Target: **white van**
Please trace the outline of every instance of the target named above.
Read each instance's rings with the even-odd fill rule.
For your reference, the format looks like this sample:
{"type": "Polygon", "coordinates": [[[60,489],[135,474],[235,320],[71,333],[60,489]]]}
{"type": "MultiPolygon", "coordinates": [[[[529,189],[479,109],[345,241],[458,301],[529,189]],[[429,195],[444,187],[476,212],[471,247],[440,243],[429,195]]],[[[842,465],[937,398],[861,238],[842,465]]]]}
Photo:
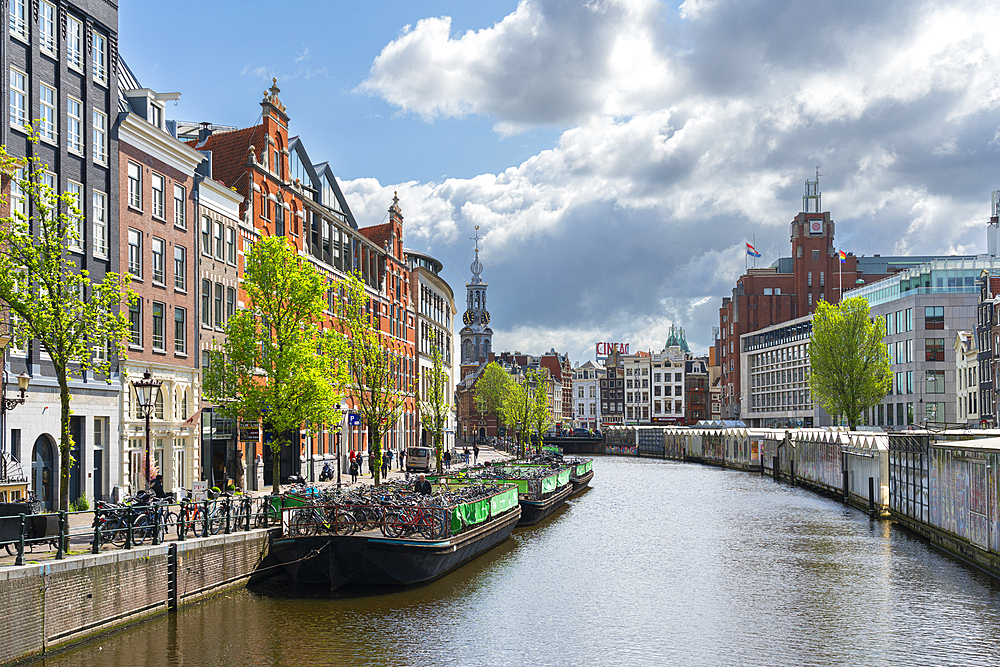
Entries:
{"type": "Polygon", "coordinates": [[[434,450],[427,447],[410,447],[407,449],[406,462],[406,472],[423,472],[427,473],[431,472],[434,450]]]}

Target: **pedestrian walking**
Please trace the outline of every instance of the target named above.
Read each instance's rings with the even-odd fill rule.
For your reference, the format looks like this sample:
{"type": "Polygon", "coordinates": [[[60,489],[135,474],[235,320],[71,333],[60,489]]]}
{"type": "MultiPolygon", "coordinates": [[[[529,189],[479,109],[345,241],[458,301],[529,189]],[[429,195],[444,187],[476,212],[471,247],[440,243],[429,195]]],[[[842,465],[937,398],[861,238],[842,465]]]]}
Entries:
{"type": "Polygon", "coordinates": [[[394,456],[393,451],[392,449],[388,449],[386,453],[386,454],[388,458],[388,467],[390,470],[392,466],[393,454],[394,456]]]}
{"type": "Polygon", "coordinates": [[[470,452],[468,447],[464,447],[464,461],[466,465],[468,465],[470,461],[470,452]]]}
{"type": "Polygon", "coordinates": [[[450,450],[445,450],[443,457],[443,461],[446,468],[450,469],[451,465],[452,457],[450,450]]]}
{"type": "Polygon", "coordinates": [[[478,463],[478,455],[480,450],[479,449],[478,444],[474,444],[473,449],[473,454],[474,460],[473,458],[474,463],[478,463]]]}
{"type": "Polygon", "coordinates": [[[387,477],[389,468],[389,457],[387,452],[383,453],[381,469],[381,476],[383,480],[387,477]]]}
{"type": "Polygon", "coordinates": [[[370,449],[368,452],[368,467],[372,480],[375,476],[375,464],[373,455],[370,449]]]}
{"type": "Polygon", "coordinates": [[[403,472],[405,465],[406,451],[405,447],[400,448],[399,457],[399,470],[403,472]]]}

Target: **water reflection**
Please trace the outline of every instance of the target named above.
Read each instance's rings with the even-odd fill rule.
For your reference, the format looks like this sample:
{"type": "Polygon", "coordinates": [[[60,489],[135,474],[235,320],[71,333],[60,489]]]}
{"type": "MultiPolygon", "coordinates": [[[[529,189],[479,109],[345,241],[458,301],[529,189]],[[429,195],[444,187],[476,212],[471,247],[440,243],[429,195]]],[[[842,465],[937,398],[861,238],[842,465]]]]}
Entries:
{"type": "Polygon", "coordinates": [[[325,664],[366,665],[879,665],[998,664],[998,590],[988,578],[939,554],[918,540],[827,499],[744,473],[652,460],[603,458],[596,460],[594,487],[545,523],[516,531],[510,540],[461,569],[431,585],[376,595],[294,597],[238,591],[44,661],[44,665],[300,665],[325,664]]]}

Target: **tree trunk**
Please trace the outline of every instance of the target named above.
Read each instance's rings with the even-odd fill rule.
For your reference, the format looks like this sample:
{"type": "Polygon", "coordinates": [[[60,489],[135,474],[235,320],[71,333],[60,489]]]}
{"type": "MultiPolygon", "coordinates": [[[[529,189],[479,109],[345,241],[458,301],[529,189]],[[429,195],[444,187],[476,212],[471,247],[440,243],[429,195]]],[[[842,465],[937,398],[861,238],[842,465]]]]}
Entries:
{"type": "Polygon", "coordinates": [[[433,431],[437,465],[437,473],[440,475],[444,473],[443,464],[443,454],[442,439],[440,430],[433,431]]]}
{"type": "Polygon", "coordinates": [[[69,511],[69,484],[70,480],[72,440],[70,433],[70,401],[71,397],[65,371],[57,368],[57,375],[59,379],[61,412],[60,437],[60,475],[59,510],[69,511]]]}
{"type": "Polygon", "coordinates": [[[381,435],[378,429],[369,425],[369,444],[371,463],[373,470],[373,484],[377,486],[381,481],[381,435]]]}
{"type": "Polygon", "coordinates": [[[271,442],[272,458],[272,495],[280,495],[280,453],[282,445],[282,440],[276,439],[271,442]]]}

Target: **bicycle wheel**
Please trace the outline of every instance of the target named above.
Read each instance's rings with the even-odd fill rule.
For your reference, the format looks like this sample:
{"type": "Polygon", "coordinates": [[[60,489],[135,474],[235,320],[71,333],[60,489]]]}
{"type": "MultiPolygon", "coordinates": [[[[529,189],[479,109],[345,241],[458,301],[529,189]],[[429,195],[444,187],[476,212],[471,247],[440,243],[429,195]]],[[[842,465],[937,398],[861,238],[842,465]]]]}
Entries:
{"type": "Polygon", "coordinates": [[[381,525],[382,532],[386,537],[395,538],[401,537],[405,530],[405,524],[406,520],[400,512],[391,512],[386,514],[381,525]]]}
{"type": "Polygon", "coordinates": [[[147,514],[140,514],[133,520],[132,539],[134,545],[141,545],[147,540],[151,540],[152,536],[152,522],[147,514]]]}
{"type": "Polygon", "coordinates": [[[425,510],[419,513],[416,518],[416,530],[424,539],[433,539],[435,536],[435,531],[436,527],[434,521],[435,518],[433,513],[425,510]]]}
{"type": "Polygon", "coordinates": [[[188,513],[188,533],[196,537],[201,537],[205,534],[204,527],[204,514],[200,507],[188,513]]]}
{"type": "Polygon", "coordinates": [[[348,512],[338,512],[334,518],[331,525],[331,532],[336,535],[348,535],[352,534],[358,529],[358,525],[354,516],[348,512]]]}
{"type": "Polygon", "coordinates": [[[179,527],[178,515],[171,510],[165,509],[160,514],[160,540],[166,540],[168,533],[172,527],[179,527]]]}
{"type": "Polygon", "coordinates": [[[312,509],[301,509],[291,515],[289,519],[289,534],[295,536],[307,536],[313,534],[316,528],[317,524],[316,516],[312,509]]]}
{"type": "Polygon", "coordinates": [[[127,532],[127,524],[120,518],[107,522],[106,527],[107,531],[101,536],[105,541],[110,543],[115,546],[120,548],[124,546],[126,542],[127,532]]]}
{"type": "Polygon", "coordinates": [[[208,527],[210,535],[216,535],[223,531],[225,523],[225,517],[219,512],[218,508],[213,508],[209,514],[209,523],[208,527]]]}

